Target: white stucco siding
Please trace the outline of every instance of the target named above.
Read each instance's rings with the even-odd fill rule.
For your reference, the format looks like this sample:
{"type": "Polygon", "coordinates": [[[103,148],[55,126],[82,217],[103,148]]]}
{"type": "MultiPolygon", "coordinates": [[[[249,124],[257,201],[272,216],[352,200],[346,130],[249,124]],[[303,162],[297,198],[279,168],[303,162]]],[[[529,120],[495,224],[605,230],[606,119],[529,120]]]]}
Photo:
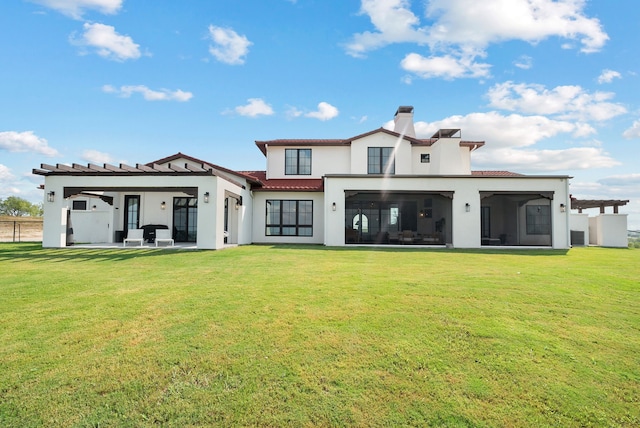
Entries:
{"type": "Polygon", "coordinates": [[[273,147],[268,147],[267,164],[267,179],[307,178],[321,178],[324,174],[348,173],[350,168],[350,150],[349,146],[298,146],[284,147],[277,146],[273,147]],[[285,149],[310,149],[312,165],[311,168],[311,175],[285,175],[285,149]]]}
{"type": "Polygon", "coordinates": [[[453,192],[453,198],[451,202],[451,212],[452,230],[451,243],[458,248],[481,248],[480,220],[481,191],[530,192],[553,192],[554,198],[551,204],[553,248],[569,248],[568,212],[561,212],[559,204],[568,204],[567,178],[540,178],[536,177],[518,178],[511,177],[483,178],[458,176],[440,177],[435,176],[423,177],[354,177],[334,176],[325,178],[325,197],[327,208],[336,202],[336,211],[328,213],[325,219],[325,244],[331,246],[345,245],[344,227],[345,191],[418,192],[437,192],[442,191],[453,192]],[[469,212],[465,205],[469,203],[469,212]]]}
{"type": "Polygon", "coordinates": [[[431,169],[431,161],[432,151],[430,147],[424,146],[413,146],[411,152],[411,160],[412,166],[411,168],[412,174],[419,175],[428,175],[432,174],[431,169]],[[429,155],[429,162],[422,163],[421,159],[423,154],[429,155]]]}
{"type": "Polygon", "coordinates": [[[588,214],[584,213],[570,213],[570,228],[571,232],[576,232],[582,234],[584,246],[589,244],[589,218],[588,214]]]}
{"type": "Polygon", "coordinates": [[[431,158],[432,167],[431,174],[454,175],[458,174],[465,175],[471,174],[470,165],[470,152],[468,148],[460,146],[460,139],[456,138],[441,138],[432,145],[432,160],[431,158]]]}
{"type": "MultiPolygon", "coordinates": [[[[107,217],[114,226],[109,235],[113,238],[114,230],[123,230],[123,203],[125,194],[135,194],[140,196],[140,225],[153,224],[164,224],[171,227],[173,196],[186,196],[179,188],[198,188],[197,245],[199,249],[213,249],[222,248],[224,244],[224,201],[225,193],[231,193],[242,196],[247,206],[242,209],[238,215],[245,215],[247,207],[251,211],[251,193],[245,188],[218,177],[205,175],[163,175],[150,173],[142,175],[109,176],[104,174],[95,176],[74,176],[54,175],[45,177],[45,194],[51,191],[55,191],[55,202],[47,202],[45,197],[44,208],[43,247],[64,247],[66,243],[67,210],[72,205],[63,196],[65,187],[82,187],[96,190],[103,189],[110,189],[115,192],[113,215],[107,217]],[[204,193],[209,191],[209,203],[204,202],[204,193]],[[118,188],[138,190],[117,192],[118,188]],[[160,209],[163,201],[167,202],[165,210],[160,209]],[[167,189],[176,188],[175,193],[167,189]]],[[[251,235],[250,225],[246,226],[247,220],[239,221],[238,243],[249,243],[251,235]]]]}
{"type": "Polygon", "coordinates": [[[324,219],[325,215],[324,198],[322,192],[254,192],[253,197],[253,243],[284,243],[307,244],[322,244],[324,237],[324,219]],[[266,210],[267,200],[309,200],[313,201],[313,236],[267,236],[266,231],[266,210]]]}
{"type": "Polygon", "coordinates": [[[412,174],[412,152],[410,142],[401,138],[398,138],[388,134],[380,132],[353,141],[351,145],[351,161],[350,174],[367,174],[368,152],[368,147],[395,147],[395,175],[412,174]]]}
{"type": "Polygon", "coordinates": [[[604,247],[628,248],[627,225],[627,214],[601,214],[596,217],[597,229],[596,227],[597,244],[604,247]]]}
{"type": "MultiPolygon", "coordinates": [[[[527,176],[523,177],[478,178],[470,180],[478,192],[511,192],[515,193],[538,192],[550,192],[554,195],[552,200],[539,200],[533,199],[527,202],[527,205],[550,204],[551,222],[551,247],[557,249],[570,249],[570,231],[569,210],[565,208],[570,206],[568,186],[568,178],[562,177],[527,176]],[[563,212],[561,205],[565,207],[563,212]]],[[[550,245],[545,238],[533,235],[527,235],[525,227],[526,223],[525,210],[519,212],[519,225],[521,245],[544,246],[550,245]]]]}

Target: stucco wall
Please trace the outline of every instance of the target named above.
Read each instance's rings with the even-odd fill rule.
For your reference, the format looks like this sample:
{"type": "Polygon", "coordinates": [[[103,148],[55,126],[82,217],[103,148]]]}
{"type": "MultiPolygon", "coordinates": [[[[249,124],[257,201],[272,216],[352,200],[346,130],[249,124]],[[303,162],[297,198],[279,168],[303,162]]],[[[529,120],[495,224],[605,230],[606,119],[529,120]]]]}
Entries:
{"type": "Polygon", "coordinates": [[[268,148],[267,165],[267,179],[302,178],[321,178],[324,174],[331,173],[344,173],[350,170],[350,146],[328,146],[324,147],[318,146],[310,146],[280,147],[276,146],[268,148]],[[312,162],[311,175],[285,175],[285,149],[291,149],[294,148],[311,149],[312,153],[311,160],[312,162]]]}
{"type": "Polygon", "coordinates": [[[324,237],[324,226],[325,210],[323,193],[318,192],[254,192],[253,197],[253,243],[288,243],[311,244],[322,244],[324,237]],[[313,236],[306,237],[302,236],[266,236],[266,200],[313,200],[313,236]]]}
{"type": "MultiPolygon", "coordinates": [[[[214,176],[144,174],[115,176],[104,175],[92,176],[46,176],[45,181],[45,195],[51,191],[55,191],[55,202],[47,202],[45,197],[44,210],[43,247],[64,247],[66,243],[66,214],[71,202],[63,197],[65,187],[83,187],[95,189],[106,188],[128,188],[127,192],[117,192],[110,221],[114,224],[113,231],[123,229],[123,194],[140,194],[140,225],[153,224],[163,224],[171,226],[171,217],[173,196],[184,196],[182,192],[162,192],[150,191],[155,188],[167,188],[194,187],[198,189],[197,246],[202,249],[211,249],[222,248],[224,244],[224,194],[230,192],[243,196],[243,200],[247,200],[248,209],[251,209],[250,192],[238,185],[214,176]],[[204,203],[204,192],[209,192],[209,203],[204,203]],[[161,201],[166,201],[166,209],[161,211],[160,206],[161,201]]],[[[249,243],[251,238],[250,227],[245,222],[238,233],[239,243],[249,243]]],[[[239,212],[244,213],[246,208],[239,212]]]]}
{"type": "Polygon", "coordinates": [[[627,214],[601,214],[596,217],[597,229],[597,241],[598,245],[606,247],[628,248],[627,225],[627,214]]]}
{"type": "Polygon", "coordinates": [[[325,197],[327,208],[325,227],[325,244],[331,246],[345,245],[344,226],[345,200],[345,191],[421,192],[453,191],[453,197],[451,204],[452,231],[451,242],[457,248],[481,248],[480,219],[480,191],[509,191],[513,192],[536,191],[554,192],[554,198],[551,203],[553,248],[570,248],[568,212],[562,212],[559,204],[568,204],[568,192],[567,179],[555,177],[517,178],[510,177],[490,178],[486,177],[478,178],[459,176],[439,177],[433,176],[425,177],[397,176],[390,178],[367,176],[352,177],[338,176],[330,176],[325,179],[325,197]],[[334,201],[338,210],[334,212],[327,212],[334,201]],[[470,205],[467,213],[466,204],[470,205]]]}

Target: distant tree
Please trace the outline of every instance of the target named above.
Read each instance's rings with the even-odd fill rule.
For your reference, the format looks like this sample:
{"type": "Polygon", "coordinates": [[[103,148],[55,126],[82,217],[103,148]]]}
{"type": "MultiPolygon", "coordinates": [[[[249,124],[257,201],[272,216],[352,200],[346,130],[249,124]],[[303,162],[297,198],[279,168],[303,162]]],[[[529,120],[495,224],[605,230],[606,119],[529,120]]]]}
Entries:
{"type": "Polygon", "coordinates": [[[15,216],[42,216],[43,212],[43,207],[42,203],[38,204],[33,204],[26,200],[15,196],[11,196],[3,200],[0,198],[0,215],[15,216]]]}

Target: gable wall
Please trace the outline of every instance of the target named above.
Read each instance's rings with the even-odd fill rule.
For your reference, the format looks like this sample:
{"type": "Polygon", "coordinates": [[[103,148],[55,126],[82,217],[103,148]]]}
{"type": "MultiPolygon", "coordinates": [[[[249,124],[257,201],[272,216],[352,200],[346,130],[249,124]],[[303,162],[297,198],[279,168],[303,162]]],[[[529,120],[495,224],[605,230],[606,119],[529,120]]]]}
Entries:
{"type": "Polygon", "coordinates": [[[267,179],[306,178],[320,178],[326,174],[348,173],[350,166],[350,150],[349,146],[308,146],[301,145],[299,146],[284,147],[276,146],[267,148],[267,179]],[[285,175],[285,149],[305,149],[307,148],[312,150],[312,162],[311,175],[285,175]]]}
{"type": "Polygon", "coordinates": [[[351,163],[350,174],[367,174],[368,147],[395,147],[395,175],[406,174],[411,174],[412,164],[411,156],[412,154],[410,142],[406,140],[384,133],[380,132],[353,141],[351,145],[351,163]]]}

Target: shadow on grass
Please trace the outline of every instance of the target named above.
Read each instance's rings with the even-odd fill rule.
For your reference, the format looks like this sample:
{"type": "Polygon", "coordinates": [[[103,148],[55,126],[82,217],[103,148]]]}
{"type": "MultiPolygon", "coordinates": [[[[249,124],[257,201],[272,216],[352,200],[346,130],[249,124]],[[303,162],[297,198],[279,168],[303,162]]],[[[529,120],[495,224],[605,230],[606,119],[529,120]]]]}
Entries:
{"type": "Polygon", "coordinates": [[[252,244],[252,246],[278,249],[301,250],[313,251],[362,252],[419,253],[428,253],[439,254],[443,253],[462,254],[485,254],[508,255],[541,256],[553,256],[568,255],[569,249],[547,249],[533,248],[529,249],[520,247],[516,248],[503,248],[497,249],[493,248],[469,249],[463,249],[436,247],[388,246],[359,246],[355,245],[351,246],[337,247],[319,245],[297,244],[252,244]]]}
{"type": "MultiPolygon", "coordinates": [[[[65,261],[79,261],[88,260],[113,262],[124,261],[142,257],[170,257],[184,252],[180,250],[167,251],[163,249],[112,248],[106,249],[74,248],[43,248],[41,243],[0,244],[0,261],[23,260],[60,262],[65,261]]],[[[454,249],[438,247],[385,247],[379,246],[364,247],[360,246],[330,247],[321,245],[289,244],[254,244],[240,248],[252,247],[282,250],[331,252],[374,252],[401,253],[464,254],[538,256],[559,256],[568,254],[568,250],[538,249],[454,249]]],[[[190,249],[185,251],[194,252],[190,249]]]]}
{"type": "MultiPolygon", "coordinates": [[[[63,248],[43,248],[41,243],[26,243],[12,244],[0,244],[0,261],[24,260],[56,262],[69,261],[81,261],[85,260],[117,262],[129,260],[142,257],[155,257],[170,256],[173,254],[182,253],[182,250],[148,249],[124,248],[100,249],[74,248],[73,247],[63,248]]],[[[191,248],[188,252],[194,252],[191,248]]]]}

